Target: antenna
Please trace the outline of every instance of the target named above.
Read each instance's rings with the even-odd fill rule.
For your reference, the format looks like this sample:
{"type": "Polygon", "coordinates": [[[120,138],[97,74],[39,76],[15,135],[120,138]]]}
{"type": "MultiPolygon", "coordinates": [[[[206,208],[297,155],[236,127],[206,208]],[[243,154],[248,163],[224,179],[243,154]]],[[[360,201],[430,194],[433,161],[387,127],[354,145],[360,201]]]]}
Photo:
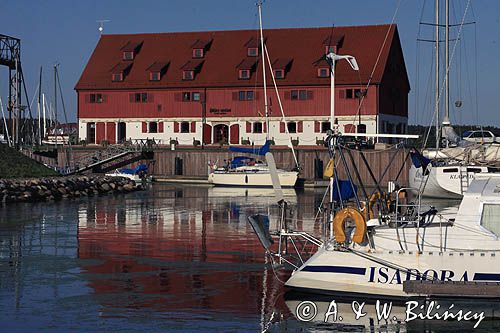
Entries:
{"type": "Polygon", "coordinates": [[[95,22],[99,23],[99,27],[98,29],[100,34],[102,35],[104,30],[104,23],[111,22],[111,20],[104,19],[102,20],[98,20],[95,22]]]}

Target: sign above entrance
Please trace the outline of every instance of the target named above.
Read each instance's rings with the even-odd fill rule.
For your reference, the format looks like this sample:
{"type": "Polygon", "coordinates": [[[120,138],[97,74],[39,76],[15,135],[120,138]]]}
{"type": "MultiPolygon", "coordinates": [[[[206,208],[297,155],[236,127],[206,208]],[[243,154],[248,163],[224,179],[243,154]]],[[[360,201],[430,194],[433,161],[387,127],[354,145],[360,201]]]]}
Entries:
{"type": "Polygon", "coordinates": [[[210,108],[209,112],[213,114],[226,114],[231,113],[231,109],[227,108],[223,109],[214,108],[210,108]]]}

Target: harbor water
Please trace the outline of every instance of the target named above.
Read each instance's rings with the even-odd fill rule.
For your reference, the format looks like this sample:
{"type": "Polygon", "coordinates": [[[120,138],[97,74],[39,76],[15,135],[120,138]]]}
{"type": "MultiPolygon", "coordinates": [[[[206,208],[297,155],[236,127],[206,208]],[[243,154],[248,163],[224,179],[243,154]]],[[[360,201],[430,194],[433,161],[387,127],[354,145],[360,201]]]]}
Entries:
{"type": "MultiPolygon", "coordinates": [[[[398,320],[380,321],[370,313],[362,318],[350,318],[351,301],[334,297],[314,299],[320,311],[335,299],[345,314],[343,321],[327,322],[320,320],[302,321],[297,318],[297,306],[303,301],[313,301],[313,296],[289,292],[283,285],[289,273],[273,269],[246,218],[248,214],[262,213],[274,216],[278,213],[271,190],[255,189],[231,189],[160,184],[154,184],[145,191],[57,202],[10,204],[0,207],[0,326],[2,332],[104,332],[195,332],[262,332],[408,332],[468,332],[474,323],[422,320],[405,323],[400,316],[398,320]]],[[[314,218],[323,196],[323,189],[297,192],[293,190],[286,191],[285,196],[290,203],[292,227],[320,236],[322,227],[314,218]]],[[[499,332],[499,320],[485,320],[475,331],[499,332]]],[[[454,206],[457,202],[433,202],[442,206],[454,206]]],[[[492,305],[483,304],[488,312],[492,305]]]]}

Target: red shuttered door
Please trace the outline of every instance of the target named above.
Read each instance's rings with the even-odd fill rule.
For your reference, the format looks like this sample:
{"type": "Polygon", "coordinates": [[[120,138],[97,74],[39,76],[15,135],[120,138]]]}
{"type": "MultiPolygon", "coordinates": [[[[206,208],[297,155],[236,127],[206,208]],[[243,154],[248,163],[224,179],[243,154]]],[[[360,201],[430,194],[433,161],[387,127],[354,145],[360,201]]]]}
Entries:
{"type": "Polygon", "coordinates": [[[239,144],[239,126],[238,124],[234,124],[230,126],[230,144],[239,144]]]}
{"type": "Polygon", "coordinates": [[[348,124],[344,125],[344,133],[353,133],[357,132],[355,130],[355,125],[351,124],[348,124]]]}
{"type": "Polygon", "coordinates": [[[209,124],[203,124],[203,143],[206,144],[211,144],[211,140],[212,136],[211,132],[212,128],[209,124]]]}
{"type": "Polygon", "coordinates": [[[103,122],[99,122],[97,123],[96,124],[96,143],[99,144],[105,139],[105,123],[103,122]]]}
{"type": "Polygon", "coordinates": [[[107,141],[111,144],[115,144],[116,142],[116,124],[113,122],[109,122],[107,123],[106,124],[106,137],[107,141]]]}

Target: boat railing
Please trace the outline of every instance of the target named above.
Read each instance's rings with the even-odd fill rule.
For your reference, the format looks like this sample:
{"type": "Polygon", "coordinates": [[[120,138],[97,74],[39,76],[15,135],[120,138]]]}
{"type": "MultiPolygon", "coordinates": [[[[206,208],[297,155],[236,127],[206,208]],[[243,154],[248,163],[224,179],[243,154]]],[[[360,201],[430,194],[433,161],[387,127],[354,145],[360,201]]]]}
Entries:
{"type": "Polygon", "coordinates": [[[417,198],[416,202],[410,202],[402,203],[400,199],[401,197],[400,193],[403,192],[413,191],[416,189],[410,187],[402,188],[397,191],[394,220],[391,222],[391,226],[395,228],[397,237],[401,250],[408,250],[408,244],[405,229],[412,228],[416,229],[417,250],[420,252],[424,251],[425,245],[428,243],[425,241],[427,228],[435,227],[439,227],[439,247],[441,252],[446,249],[447,239],[448,234],[447,230],[453,223],[449,220],[437,212],[435,208],[431,206],[428,210],[422,212],[421,197],[420,192],[417,198]]]}

